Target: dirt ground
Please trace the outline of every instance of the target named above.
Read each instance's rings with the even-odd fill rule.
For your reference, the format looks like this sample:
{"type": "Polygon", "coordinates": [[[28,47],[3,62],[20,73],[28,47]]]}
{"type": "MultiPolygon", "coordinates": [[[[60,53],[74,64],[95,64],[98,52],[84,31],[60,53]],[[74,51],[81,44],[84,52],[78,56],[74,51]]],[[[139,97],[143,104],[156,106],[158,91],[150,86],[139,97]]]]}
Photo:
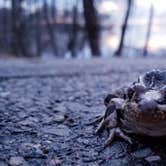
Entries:
{"type": "Polygon", "coordinates": [[[153,69],[166,69],[166,59],[125,59],[121,59],[91,59],[83,60],[79,59],[75,60],[44,60],[34,59],[28,60],[24,59],[20,60],[9,59],[0,61],[0,166],[14,165],[33,166],[39,166],[44,165],[52,166],[57,165],[68,166],[72,165],[81,166],[96,166],[100,165],[107,166],[122,166],[162,165],[166,165],[166,144],[163,139],[141,138],[137,136],[132,137],[134,144],[130,145],[126,142],[120,139],[115,139],[113,143],[108,147],[103,149],[104,142],[109,134],[105,131],[101,137],[95,135],[95,125],[91,124],[95,117],[103,114],[105,109],[103,104],[103,100],[106,95],[114,89],[127,84],[137,79],[140,74],[153,69]]]}

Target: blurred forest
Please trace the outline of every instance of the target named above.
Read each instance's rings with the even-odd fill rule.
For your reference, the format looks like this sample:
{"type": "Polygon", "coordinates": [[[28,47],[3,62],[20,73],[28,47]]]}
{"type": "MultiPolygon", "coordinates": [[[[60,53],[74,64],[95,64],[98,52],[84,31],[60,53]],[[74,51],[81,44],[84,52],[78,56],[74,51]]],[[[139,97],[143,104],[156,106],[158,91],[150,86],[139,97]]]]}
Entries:
{"type": "Polygon", "coordinates": [[[108,56],[139,56],[160,55],[164,55],[166,51],[165,48],[166,48],[164,40],[166,39],[164,28],[166,23],[164,20],[166,13],[161,5],[159,1],[146,0],[145,4],[143,0],[82,0],[0,0],[0,56],[29,57],[40,57],[46,56],[67,58],[74,57],[108,56]]]}

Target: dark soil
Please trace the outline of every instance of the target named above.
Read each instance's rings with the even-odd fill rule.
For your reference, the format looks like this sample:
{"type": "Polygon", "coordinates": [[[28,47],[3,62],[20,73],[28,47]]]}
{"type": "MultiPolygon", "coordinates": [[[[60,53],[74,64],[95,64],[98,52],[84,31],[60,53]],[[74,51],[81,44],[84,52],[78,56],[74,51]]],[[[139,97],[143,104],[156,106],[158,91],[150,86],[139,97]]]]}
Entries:
{"type": "Polygon", "coordinates": [[[106,165],[116,166],[155,165],[166,165],[166,144],[163,139],[141,138],[137,136],[131,136],[135,144],[131,145],[120,139],[116,139],[110,146],[104,149],[103,146],[108,134],[106,131],[100,137],[94,134],[96,126],[92,123],[97,116],[104,113],[103,99],[108,93],[117,88],[137,79],[138,75],[154,68],[165,69],[166,59],[145,59],[108,59],[102,60],[98,59],[88,60],[52,60],[45,62],[45,60],[1,60],[0,65],[0,166],[12,165],[35,166],[45,166],[62,165],[66,166],[70,165],[89,166],[106,165]]]}

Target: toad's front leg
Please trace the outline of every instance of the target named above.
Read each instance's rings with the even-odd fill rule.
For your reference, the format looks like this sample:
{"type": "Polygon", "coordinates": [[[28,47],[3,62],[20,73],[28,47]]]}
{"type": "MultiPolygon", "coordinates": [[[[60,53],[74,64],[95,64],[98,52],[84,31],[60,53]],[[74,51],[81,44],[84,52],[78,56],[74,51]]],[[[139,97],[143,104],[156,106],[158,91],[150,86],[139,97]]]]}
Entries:
{"type": "Polygon", "coordinates": [[[132,144],[132,143],[131,139],[127,136],[125,134],[118,126],[117,115],[117,109],[115,105],[115,103],[111,103],[107,108],[105,114],[96,131],[96,133],[100,133],[101,132],[105,129],[108,129],[109,131],[109,136],[105,143],[105,146],[108,146],[113,140],[115,136],[117,136],[124,139],[125,140],[132,144]]]}
{"type": "Polygon", "coordinates": [[[109,128],[113,128],[117,126],[117,115],[116,108],[114,104],[111,104],[111,105],[107,107],[105,114],[102,119],[100,123],[99,124],[99,125],[96,130],[96,132],[97,134],[101,132],[106,128],[111,129],[109,128]]]}
{"type": "Polygon", "coordinates": [[[111,128],[115,128],[117,125],[117,110],[123,109],[124,101],[126,100],[119,98],[112,98],[113,95],[109,94],[111,95],[109,95],[105,98],[104,103],[107,109],[106,110],[104,115],[101,119],[101,121],[96,131],[96,133],[98,133],[102,132],[105,127],[106,129],[106,127],[110,129],[111,128]]]}

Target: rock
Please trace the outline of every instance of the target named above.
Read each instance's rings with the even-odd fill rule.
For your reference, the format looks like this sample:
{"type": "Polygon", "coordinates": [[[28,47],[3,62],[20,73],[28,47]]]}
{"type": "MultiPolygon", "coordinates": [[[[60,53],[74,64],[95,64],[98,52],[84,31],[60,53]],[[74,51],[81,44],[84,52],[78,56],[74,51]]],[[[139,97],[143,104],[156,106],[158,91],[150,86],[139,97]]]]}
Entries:
{"type": "Polygon", "coordinates": [[[0,161],[0,166],[8,166],[8,164],[4,161],[0,161]]]}
{"type": "Polygon", "coordinates": [[[90,150],[90,149],[87,151],[83,151],[82,154],[81,158],[82,158],[84,162],[91,162],[96,161],[98,156],[98,152],[97,152],[93,149],[90,150]]]}
{"type": "Polygon", "coordinates": [[[41,146],[41,144],[37,144],[29,143],[24,143],[20,146],[25,147],[38,148],[42,147],[41,146]]]}
{"type": "Polygon", "coordinates": [[[71,132],[69,128],[67,126],[63,125],[53,126],[54,125],[50,125],[48,126],[44,126],[42,130],[44,133],[57,135],[58,136],[69,136],[70,132],[71,132]]]}
{"type": "Polygon", "coordinates": [[[8,92],[2,92],[1,91],[0,96],[4,98],[9,96],[10,94],[10,92],[6,91],[8,92]]]}
{"type": "Polygon", "coordinates": [[[88,135],[92,134],[94,130],[93,127],[94,126],[89,126],[84,129],[84,133],[86,133],[88,135]]]}
{"type": "Polygon", "coordinates": [[[19,122],[19,124],[27,126],[28,125],[35,125],[35,122],[36,124],[39,120],[39,119],[34,117],[30,117],[24,120],[19,122]]]}
{"type": "Polygon", "coordinates": [[[66,107],[70,110],[76,112],[78,111],[79,113],[85,112],[83,113],[87,113],[88,109],[89,111],[88,107],[83,104],[82,104],[75,102],[68,102],[67,104],[66,102],[66,107]],[[81,111],[82,112],[80,112],[80,111],[81,111]]]}
{"type": "Polygon", "coordinates": [[[42,150],[41,149],[41,144],[26,143],[24,143],[19,147],[19,151],[24,157],[39,158],[45,158],[45,156],[42,150]]]}
{"type": "Polygon", "coordinates": [[[149,162],[149,163],[159,161],[161,160],[160,156],[156,155],[154,155],[152,156],[146,157],[145,160],[149,162]]]}
{"type": "Polygon", "coordinates": [[[51,124],[53,121],[53,116],[48,114],[43,114],[42,117],[43,115],[42,122],[44,124],[51,124]]]}
{"type": "Polygon", "coordinates": [[[27,117],[27,113],[23,111],[19,112],[18,111],[18,115],[20,118],[24,118],[27,117]]]}
{"type": "Polygon", "coordinates": [[[62,105],[59,105],[53,108],[54,113],[55,112],[59,112],[66,113],[67,112],[66,107],[62,105]]]}
{"type": "Polygon", "coordinates": [[[9,165],[13,166],[17,166],[22,165],[25,161],[23,157],[19,156],[14,156],[16,157],[11,157],[9,160],[9,165]]]}
{"type": "Polygon", "coordinates": [[[52,166],[59,166],[63,163],[62,162],[58,157],[54,157],[47,160],[47,165],[52,166]]]}
{"type": "Polygon", "coordinates": [[[143,158],[149,156],[152,152],[150,148],[146,148],[144,149],[138,150],[132,153],[133,156],[137,158],[143,158]]]}
{"type": "MultiPolygon", "coordinates": [[[[129,166],[130,164],[129,165],[130,161],[126,156],[126,158],[118,159],[114,159],[110,160],[109,165],[112,166],[129,166]]],[[[131,163],[131,165],[132,165],[132,164],[131,163]]]]}
{"type": "Polygon", "coordinates": [[[90,141],[86,138],[78,138],[77,141],[81,144],[88,145],[90,141]]]}
{"type": "Polygon", "coordinates": [[[65,118],[63,114],[57,114],[53,117],[53,121],[57,122],[58,123],[62,123],[65,119],[65,118]]]}

